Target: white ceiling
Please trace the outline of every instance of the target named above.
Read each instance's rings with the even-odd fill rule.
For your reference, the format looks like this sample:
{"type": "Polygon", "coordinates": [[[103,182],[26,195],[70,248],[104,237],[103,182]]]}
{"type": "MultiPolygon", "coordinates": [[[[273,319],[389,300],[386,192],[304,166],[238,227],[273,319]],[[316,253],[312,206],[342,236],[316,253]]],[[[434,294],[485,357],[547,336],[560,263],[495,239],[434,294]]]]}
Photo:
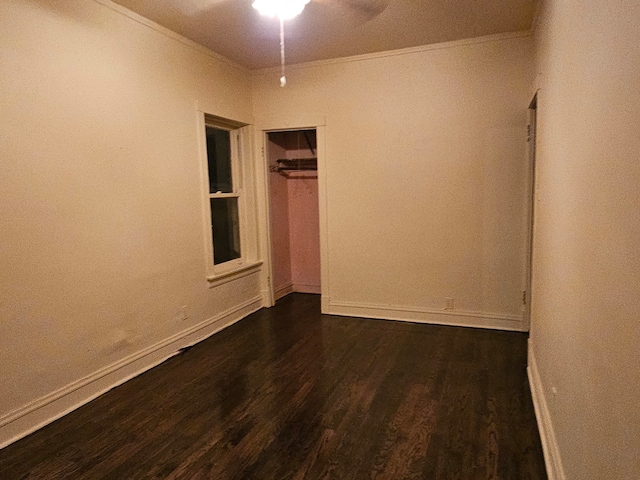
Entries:
{"type": "MultiPolygon", "coordinates": [[[[501,33],[530,30],[537,0],[312,0],[300,16],[285,22],[286,56],[288,64],[377,52],[501,33]]],[[[251,70],[279,65],[279,20],[260,16],[251,6],[252,0],[113,0],[119,4],[212,50],[251,70]]]]}

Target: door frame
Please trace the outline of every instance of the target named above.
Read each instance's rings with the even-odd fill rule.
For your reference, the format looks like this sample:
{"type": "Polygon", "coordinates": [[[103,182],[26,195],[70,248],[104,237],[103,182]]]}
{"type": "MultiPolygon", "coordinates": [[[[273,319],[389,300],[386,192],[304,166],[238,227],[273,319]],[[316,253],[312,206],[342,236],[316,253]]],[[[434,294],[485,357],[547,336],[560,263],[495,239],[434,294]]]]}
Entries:
{"type": "Polygon", "coordinates": [[[528,108],[527,139],[527,158],[528,170],[527,174],[526,217],[526,230],[527,234],[526,241],[525,276],[525,282],[523,296],[523,330],[530,331],[531,321],[532,279],[533,271],[533,249],[536,191],[536,166],[537,134],[537,114],[538,92],[537,90],[533,96],[528,108]]]}
{"type": "Polygon", "coordinates": [[[320,246],[321,285],[321,306],[322,313],[326,313],[329,305],[329,276],[328,243],[327,198],[327,166],[325,156],[325,122],[312,122],[293,125],[276,122],[271,124],[261,125],[257,130],[261,133],[255,136],[256,166],[255,164],[256,175],[257,209],[259,217],[258,242],[260,255],[264,260],[265,267],[262,271],[260,284],[263,306],[270,307],[275,304],[275,286],[273,282],[273,263],[270,200],[270,188],[268,162],[268,133],[275,132],[316,129],[316,139],[318,178],[318,195],[320,246]]]}

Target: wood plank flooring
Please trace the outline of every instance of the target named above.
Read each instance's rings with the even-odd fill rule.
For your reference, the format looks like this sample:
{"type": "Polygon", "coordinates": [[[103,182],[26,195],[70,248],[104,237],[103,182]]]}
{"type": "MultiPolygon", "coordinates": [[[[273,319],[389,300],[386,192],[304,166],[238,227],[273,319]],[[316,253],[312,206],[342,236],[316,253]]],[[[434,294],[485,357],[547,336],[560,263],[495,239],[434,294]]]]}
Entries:
{"type": "Polygon", "coordinates": [[[526,334],[320,315],[318,296],[293,294],[279,301],[275,308],[262,310],[18,442],[0,450],[0,479],[257,479],[460,479],[546,479],[543,457],[526,376],[526,334]]]}

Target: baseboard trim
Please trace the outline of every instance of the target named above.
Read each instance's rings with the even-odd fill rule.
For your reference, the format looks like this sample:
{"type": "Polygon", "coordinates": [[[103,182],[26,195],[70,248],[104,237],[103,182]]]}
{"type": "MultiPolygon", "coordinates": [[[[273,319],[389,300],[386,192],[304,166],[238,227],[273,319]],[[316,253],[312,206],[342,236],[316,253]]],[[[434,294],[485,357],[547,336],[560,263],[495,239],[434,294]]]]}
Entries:
{"type": "Polygon", "coordinates": [[[359,317],[382,319],[441,325],[470,327],[514,331],[524,331],[523,316],[451,310],[435,310],[423,308],[391,305],[380,305],[350,302],[343,302],[330,300],[328,314],[359,317]]]}
{"type": "Polygon", "coordinates": [[[328,294],[322,293],[321,296],[321,313],[324,314],[329,314],[330,306],[330,298],[328,294]]]}
{"type": "Polygon", "coordinates": [[[3,448],[65,415],[130,379],[156,366],[179,353],[180,349],[193,345],[205,339],[262,308],[262,296],[257,296],[155,344],[69,384],[5,415],[0,418],[0,448],[3,448]]]}
{"type": "Polygon", "coordinates": [[[321,293],[321,286],[319,285],[301,284],[293,284],[292,287],[294,292],[300,293],[319,294],[321,293]]]}
{"type": "Polygon", "coordinates": [[[528,352],[528,361],[527,372],[537,423],[542,445],[547,474],[549,480],[566,480],[555,433],[551,419],[545,395],[539,375],[531,341],[529,341],[528,352]]]}
{"type": "Polygon", "coordinates": [[[277,287],[274,293],[274,300],[276,301],[293,292],[293,284],[289,283],[278,287],[277,287]]]}

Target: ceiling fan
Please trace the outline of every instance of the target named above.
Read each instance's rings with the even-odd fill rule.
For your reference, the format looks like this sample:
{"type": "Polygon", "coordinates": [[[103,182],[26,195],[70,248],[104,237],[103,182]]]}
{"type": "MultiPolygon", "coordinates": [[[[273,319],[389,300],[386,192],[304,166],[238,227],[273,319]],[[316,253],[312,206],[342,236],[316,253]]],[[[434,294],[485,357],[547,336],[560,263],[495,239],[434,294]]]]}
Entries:
{"type": "MultiPolygon", "coordinates": [[[[315,3],[343,9],[360,16],[366,20],[371,20],[381,13],[389,4],[391,0],[311,0],[305,3],[315,3]]],[[[216,5],[239,0],[184,0],[179,2],[178,8],[186,14],[191,16],[207,10],[216,5]]],[[[268,3],[297,3],[296,0],[275,0],[268,3]]],[[[251,0],[246,0],[248,4],[251,0]]]]}
{"type": "MultiPolygon", "coordinates": [[[[312,2],[329,6],[345,9],[360,17],[365,21],[369,21],[381,14],[389,4],[390,0],[252,0],[252,6],[262,15],[278,19],[280,27],[280,50],[281,68],[280,87],[286,86],[285,66],[284,21],[291,19],[300,14],[308,3],[312,2]]],[[[188,0],[181,2],[180,8],[184,13],[190,16],[196,15],[219,4],[238,0],[188,0]]]]}

